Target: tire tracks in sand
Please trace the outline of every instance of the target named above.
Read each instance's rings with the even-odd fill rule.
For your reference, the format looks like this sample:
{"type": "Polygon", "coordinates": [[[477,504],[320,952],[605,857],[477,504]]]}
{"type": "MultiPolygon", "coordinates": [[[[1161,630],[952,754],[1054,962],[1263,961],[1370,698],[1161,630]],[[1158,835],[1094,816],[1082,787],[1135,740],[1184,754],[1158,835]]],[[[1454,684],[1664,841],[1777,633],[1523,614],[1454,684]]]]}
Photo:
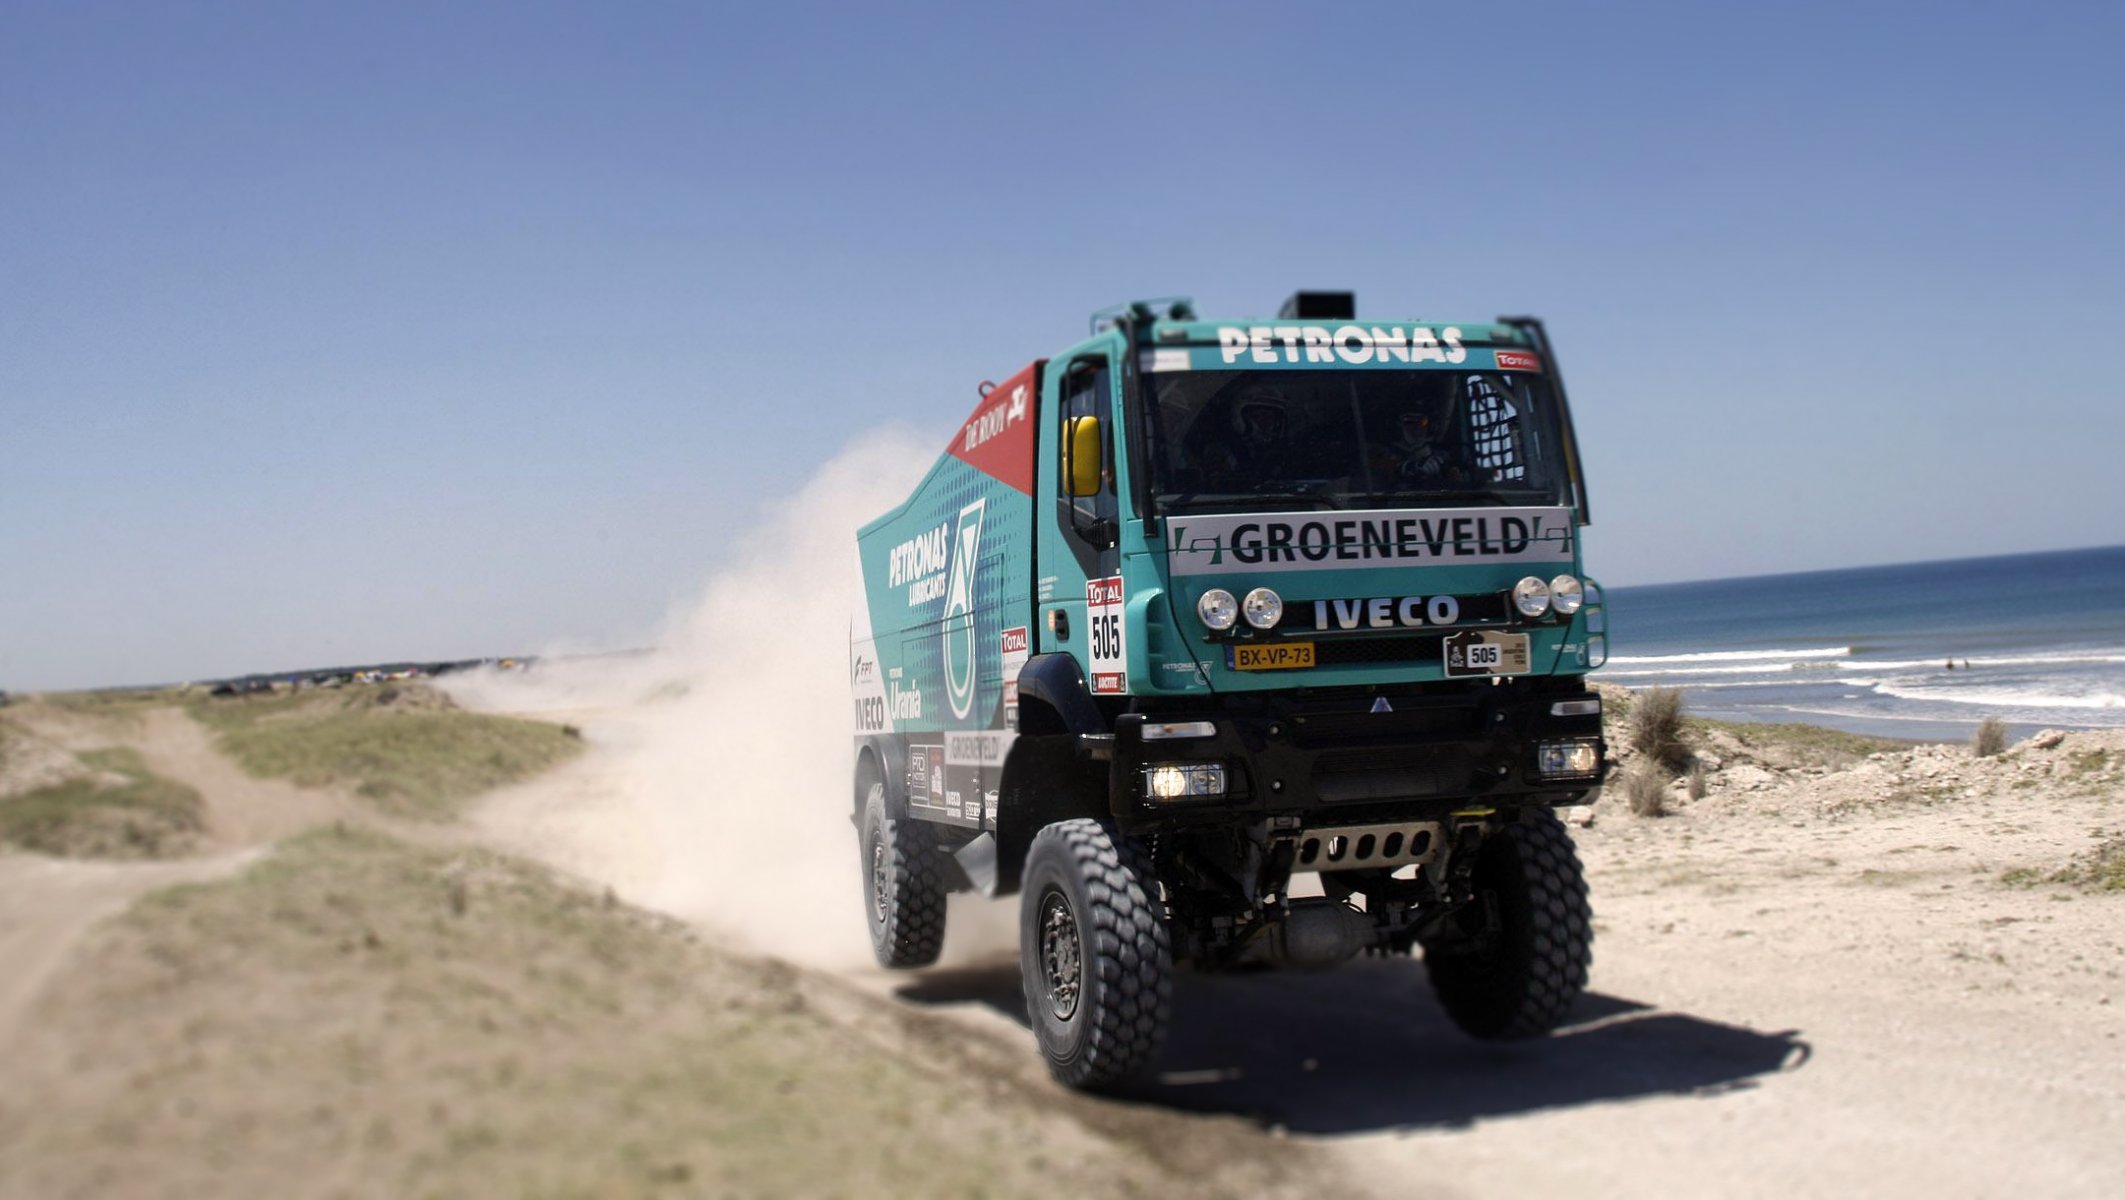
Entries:
{"type": "Polygon", "coordinates": [[[71,714],[19,710],[16,717],[38,735],[73,751],[121,745],[135,749],[150,771],[198,791],[204,804],[205,832],[195,852],[183,858],[136,862],[65,859],[22,853],[0,853],[0,1059],[10,1055],[26,1032],[24,1022],[40,994],[91,928],[122,911],[142,895],[162,887],[222,878],[244,867],[280,839],[358,812],[349,800],[333,793],[250,777],[214,748],[212,734],[175,706],[144,711],[128,722],[86,720],[71,714]]]}

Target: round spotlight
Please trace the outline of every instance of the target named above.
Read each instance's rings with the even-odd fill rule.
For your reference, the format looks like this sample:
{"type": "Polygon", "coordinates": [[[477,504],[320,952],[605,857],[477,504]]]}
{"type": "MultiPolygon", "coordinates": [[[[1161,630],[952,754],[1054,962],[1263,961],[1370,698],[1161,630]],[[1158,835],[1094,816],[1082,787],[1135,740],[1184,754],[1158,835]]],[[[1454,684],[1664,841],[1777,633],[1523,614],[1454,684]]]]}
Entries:
{"type": "Polygon", "coordinates": [[[1242,603],[1242,611],[1248,624],[1259,630],[1268,630],[1277,624],[1283,613],[1283,604],[1279,594],[1266,587],[1258,587],[1248,592],[1242,603]]]}
{"type": "Polygon", "coordinates": [[[1540,579],[1530,576],[1518,581],[1513,590],[1514,605],[1522,615],[1531,618],[1540,617],[1548,611],[1551,602],[1549,586],[1540,579]]]}
{"type": "Polygon", "coordinates": [[[1198,600],[1197,608],[1199,617],[1208,629],[1220,632],[1231,630],[1238,617],[1238,604],[1231,593],[1222,589],[1214,588],[1205,592],[1198,600]]]}
{"type": "Polygon", "coordinates": [[[1581,608],[1584,602],[1583,586],[1577,578],[1568,574],[1562,574],[1552,579],[1549,584],[1552,608],[1561,616],[1571,616],[1581,608]]]}

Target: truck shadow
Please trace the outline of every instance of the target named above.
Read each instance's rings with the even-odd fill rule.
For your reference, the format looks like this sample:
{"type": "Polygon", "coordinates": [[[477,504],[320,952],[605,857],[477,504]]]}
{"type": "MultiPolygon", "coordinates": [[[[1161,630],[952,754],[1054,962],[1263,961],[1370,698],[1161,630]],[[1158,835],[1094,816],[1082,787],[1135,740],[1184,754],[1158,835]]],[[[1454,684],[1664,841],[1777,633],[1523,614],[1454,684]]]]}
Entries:
{"type": "MultiPolygon", "coordinates": [[[[1715,1094],[1755,1086],[1760,1077],[1804,1066],[1812,1050],[1796,1031],[1765,1033],[1590,991],[1551,1038],[1521,1043],[1479,1043],[1459,1032],[1433,998],[1420,963],[1410,960],[1364,960],[1328,972],[1177,976],[1171,1034],[1156,1076],[1120,1094],[1119,1098],[1191,1112],[1232,1114],[1299,1133],[1322,1135],[1460,1127],[1488,1118],[1659,1095],[1715,1094]]],[[[1016,965],[927,972],[896,991],[901,1000],[926,1005],[980,1003],[1024,1025],[1027,1020],[1016,965]]]]}

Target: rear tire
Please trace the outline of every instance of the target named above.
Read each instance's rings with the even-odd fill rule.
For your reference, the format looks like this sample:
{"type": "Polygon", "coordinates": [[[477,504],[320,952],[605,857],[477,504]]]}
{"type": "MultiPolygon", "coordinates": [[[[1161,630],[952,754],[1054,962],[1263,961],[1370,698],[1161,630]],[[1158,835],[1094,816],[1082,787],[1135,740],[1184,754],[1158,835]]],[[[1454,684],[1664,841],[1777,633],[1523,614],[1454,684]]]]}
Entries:
{"type": "Polygon", "coordinates": [[[1020,938],[1023,987],[1030,1022],[1053,1077],[1068,1087],[1090,1089],[1106,1087],[1141,1074],[1151,1066],[1162,1048],[1170,1015],[1172,957],[1153,867],[1141,847],[1101,820],[1075,819],[1048,825],[1033,840],[1025,863],[1020,938]]]}
{"type": "Polygon", "coordinates": [[[1534,812],[1532,819],[1497,830],[1481,844],[1473,874],[1475,897],[1469,917],[1479,930],[1472,935],[1426,942],[1423,957],[1436,995],[1454,1023],[1474,1037],[1503,1040],[1539,1037],[1555,1029],[1585,989],[1592,956],[1591,912],[1583,871],[1569,836],[1554,814],[1545,809],[1534,812]]]}
{"type": "Polygon", "coordinates": [[[945,927],[945,888],[936,858],[938,851],[933,834],[923,822],[888,817],[882,783],[873,783],[867,795],[861,828],[866,917],[875,957],[882,966],[901,970],[934,964],[941,951],[945,927]]]}

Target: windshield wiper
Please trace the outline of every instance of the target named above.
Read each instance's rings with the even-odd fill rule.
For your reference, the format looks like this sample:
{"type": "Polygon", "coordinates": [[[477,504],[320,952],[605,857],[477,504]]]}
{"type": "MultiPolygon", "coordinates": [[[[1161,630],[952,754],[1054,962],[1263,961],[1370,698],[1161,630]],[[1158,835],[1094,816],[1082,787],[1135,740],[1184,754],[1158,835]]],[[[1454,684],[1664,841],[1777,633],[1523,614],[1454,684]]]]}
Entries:
{"type": "Polygon", "coordinates": [[[1275,481],[1261,485],[1259,494],[1306,499],[1324,505],[1332,509],[1343,507],[1341,497],[1335,493],[1323,493],[1328,486],[1328,481],[1275,481]]]}
{"type": "Polygon", "coordinates": [[[1278,492],[1265,490],[1261,492],[1160,494],[1157,499],[1161,511],[1171,512],[1183,506],[1213,506],[1218,508],[1251,511],[1287,508],[1300,504],[1333,510],[1344,506],[1338,497],[1309,495],[1302,491],[1278,492]]]}
{"type": "Polygon", "coordinates": [[[1397,502],[1427,506],[1438,503],[1466,503],[1475,502],[1503,506],[1514,505],[1515,501],[1491,491],[1477,490],[1426,490],[1389,491],[1355,494],[1348,497],[1351,501],[1368,503],[1397,502]]]}

